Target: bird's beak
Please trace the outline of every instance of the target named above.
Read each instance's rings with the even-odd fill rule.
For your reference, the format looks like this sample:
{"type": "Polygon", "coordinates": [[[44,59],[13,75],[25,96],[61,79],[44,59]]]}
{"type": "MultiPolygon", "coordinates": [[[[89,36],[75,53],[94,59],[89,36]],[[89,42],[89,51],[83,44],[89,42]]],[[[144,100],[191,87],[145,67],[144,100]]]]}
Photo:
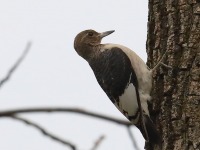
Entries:
{"type": "Polygon", "coordinates": [[[100,33],[100,37],[103,38],[106,36],[107,36],[114,32],[116,30],[110,30],[112,31],[108,31],[100,33]]]}

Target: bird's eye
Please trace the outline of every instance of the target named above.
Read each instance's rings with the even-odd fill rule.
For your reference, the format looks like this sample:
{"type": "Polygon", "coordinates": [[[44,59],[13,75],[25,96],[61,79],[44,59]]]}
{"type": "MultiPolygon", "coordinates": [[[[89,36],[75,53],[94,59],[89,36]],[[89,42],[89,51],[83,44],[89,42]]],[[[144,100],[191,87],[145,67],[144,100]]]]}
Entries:
{"type": "Polygon", "coordinates": [[[89,32],[88,34],[89,36],[93,36],[93,32],[89,32]]]}

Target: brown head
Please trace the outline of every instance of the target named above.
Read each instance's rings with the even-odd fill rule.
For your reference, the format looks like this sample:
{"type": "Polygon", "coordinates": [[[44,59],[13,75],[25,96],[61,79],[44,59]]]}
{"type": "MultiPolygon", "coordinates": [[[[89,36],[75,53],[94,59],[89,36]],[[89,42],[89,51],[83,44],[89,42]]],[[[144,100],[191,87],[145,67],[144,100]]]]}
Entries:
{"type": "Polygon", "coordinates": [[[97,50],[100,50],[97,48],[100,48],[100,45],[102,38],[114,32],[114,30],[104,32],[100,33],[97,32],[93,30],[86,30],[81,32],[75,37],[74,44],[74,48],[78,54],[82,57],[87,60],[92,56],[94,55],[97,50]]]}

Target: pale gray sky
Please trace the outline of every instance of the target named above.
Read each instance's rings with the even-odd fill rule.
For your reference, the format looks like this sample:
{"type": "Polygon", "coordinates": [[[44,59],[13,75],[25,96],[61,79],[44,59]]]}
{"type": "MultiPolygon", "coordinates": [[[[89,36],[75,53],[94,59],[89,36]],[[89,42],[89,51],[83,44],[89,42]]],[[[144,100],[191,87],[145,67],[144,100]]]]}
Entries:
{"type": "MultiPolygon", "coordinates": [[[[22,53],[26,45],[27,41],[32,41],[32,47],[27,57],[6,85],[0,90],[0,109],[3,110],[14,108],[45,106],[79,107],[93,111],[124,119],[123,115],[116,109],[99,86],[87,62],[77,55],[73,47],[73,41],[76,34],[85,29],[94,29],[100,32],[110,30],[115,30],[115,32],[103,40],[103,42],[122,44],[132,49],[146,62],[146,51],[145,46],[147,30],[147,16],[148,6],[146,0],[62,0],[11,0],[9,1],[1,1],[0,10],[0,78],[4,76],[8,70],[22,53]]],[[[102,134],[107,137],[97,150],[107,150],[112,149],[119,150],[124,149],[129,150],[133,150],[133,148],[125,128],[111,123],[72,114],[35,114],[33,115],[23,115],[24,117],[29,118],[38,123],[57,135],[72,142],[77,146],[79,150],[89,150],[92,146],[95,140],[102,134]]],[[[54,150],[67,150],[65,147],[42,136],[38,131],[19,122],[14,121],[10,119],[0,119],[0,150],[39,150],[43,149],[54,150]]],[[[143,149],[144,141],[139,131],[133,127],[133,132],[141,149],[143,149]]]]}

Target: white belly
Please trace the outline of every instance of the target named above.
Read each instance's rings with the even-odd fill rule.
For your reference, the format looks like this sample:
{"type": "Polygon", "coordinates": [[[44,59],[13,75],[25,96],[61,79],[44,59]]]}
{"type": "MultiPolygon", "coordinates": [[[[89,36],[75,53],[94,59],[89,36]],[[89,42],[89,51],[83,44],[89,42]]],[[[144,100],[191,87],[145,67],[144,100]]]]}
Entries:
{"type": "Polygon", "coordinates": [[[131,83],[125,90],[123,94],[120,96],[119,97],[119,107],[118,109],[126,116],[132,116],[136,114],[138,107],[136,93],[134,85],[131,83]]]}

